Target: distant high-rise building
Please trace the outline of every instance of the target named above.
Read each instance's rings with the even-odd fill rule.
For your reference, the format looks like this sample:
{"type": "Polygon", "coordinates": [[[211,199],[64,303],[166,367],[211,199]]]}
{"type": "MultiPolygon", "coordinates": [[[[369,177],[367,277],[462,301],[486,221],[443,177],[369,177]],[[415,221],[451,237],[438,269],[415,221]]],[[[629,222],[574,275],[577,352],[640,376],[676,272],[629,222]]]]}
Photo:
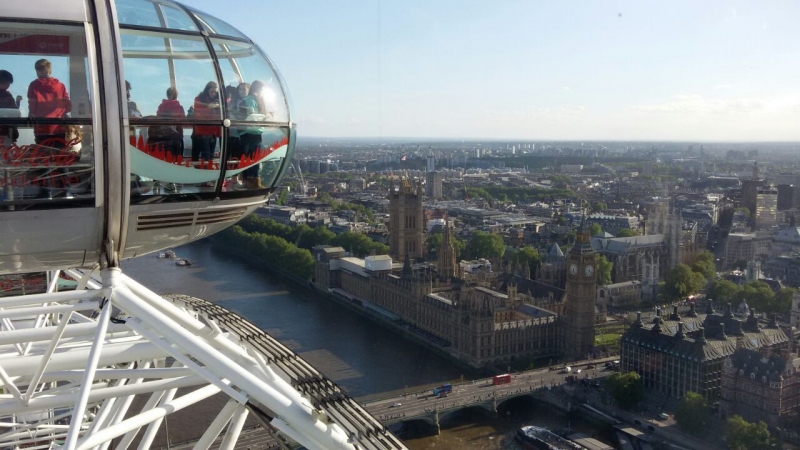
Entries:
{"type": "Polygon", "coordinates": [[[443,174],[437,171],[435,172],[431,171],[426,174],[426,197],[433,199],[437,199],[442,198],[443,194],[443,174]]]}
{"type": "Polygon", "coordinates": [[[777,186],[777,211],[783,211],[800,206],[800,191],[797,186],[790,184],[782,184],[777,186]]]}
{"type": "Polygon", "coordinates": [[[759,177],[759,171],[757,163],[755,161],[753,169],[753,174],[750,180],[742,180],[742,205],[750,210],[750,214],[754,216],[756,213],[757,196],[759,187],[763,186],[764,182],[759,177]]]}
{"type": "Polygon", "coordinates": [[[407,256],[411,259],[416,259],[424,256],[423,228],[424,230],[423,196],[421,181],[414,185],[411,179],[406,178],[401,181],[397,190],[392,180],[388,197],[390,218],[389,231],[389,238],[390,256],[396,260],[403,260],[407,256]]]}
{"type": "Polygon", "coordinates": [[[642,175],[652,175],[653,171],[652,172],[653,165],[653,161],[651,160],[646,160],[642,162],[642,175]]]}
{"type": "Polygon", "coordinates": [[[755,225],[757,229],[765,229],[778,225],[778,210],[777,206],[778,198],[778,191],[772,186],[757,187],[756,202],[755,225]]]}
{"type": "Polygon", "coordinates": [[[430,148],[429,149],[428,155],[426,158],[426,171],[429,172],[433,172],[435,169],[435,157],[430,148]]]}

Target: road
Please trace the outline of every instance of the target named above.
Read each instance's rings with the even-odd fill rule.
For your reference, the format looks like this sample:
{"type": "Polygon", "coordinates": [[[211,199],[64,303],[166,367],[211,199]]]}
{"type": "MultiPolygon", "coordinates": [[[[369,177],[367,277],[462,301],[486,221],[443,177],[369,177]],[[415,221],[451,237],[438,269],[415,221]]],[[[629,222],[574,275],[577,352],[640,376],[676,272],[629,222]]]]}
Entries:
{"type": "Polygon", "coordinates": [[[511,383],[496,386],[492,385],[492,377],[453,385],[453,391],[444,398],[433,397],[432,390],[421,391],[400,396],[373,401],[365,404],[365,408],[375,417],[385,424],[409,419],[426,415],[436,410],[445,410],[456,409],[491,401],[494,396],[499,404],[504,398],[516,396],[523,392],[529,392],[542,387],[555,386],[565,383],[567,376],[576,376],[580,379],[604,377],[612,372],[604,366],[606,362],[613,361],[619,358],[615,356],[599,360],[571,363],[572,373],[567,373],[562,370],[540,369],[512,374],[511,383]]]}

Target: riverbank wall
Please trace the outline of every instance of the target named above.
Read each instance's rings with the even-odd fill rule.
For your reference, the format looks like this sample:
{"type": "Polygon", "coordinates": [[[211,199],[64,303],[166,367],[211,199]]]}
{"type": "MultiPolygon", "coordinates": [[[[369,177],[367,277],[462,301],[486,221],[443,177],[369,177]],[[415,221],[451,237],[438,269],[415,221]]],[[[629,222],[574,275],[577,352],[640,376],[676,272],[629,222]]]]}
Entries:
{"type": "MultiPolygon", "coordinates": [[[[264,267],[271,274],[275,275],[284,280],[292,283],[297,287],[314,293],[318,298],[332,301],[341,306],[372,321],[412,342],[416,343],[437,354],[446,358],[470,374],[485,375],[489,373],[470,366],[455,356],[449,349],[438,344],[417,333],[406,323],[394,320],[376,311],[351,300],[343,298],[325,290],[317,288],[312,282],[286,270],[275,264],[269,264],[259,260],[259,265],[264,267]]],[[[224,245],[212,236],[210,240],[216,249],[247,260],[252,260],[253,254],[247,249],[233,247],[229,245],[224,245]]]]}

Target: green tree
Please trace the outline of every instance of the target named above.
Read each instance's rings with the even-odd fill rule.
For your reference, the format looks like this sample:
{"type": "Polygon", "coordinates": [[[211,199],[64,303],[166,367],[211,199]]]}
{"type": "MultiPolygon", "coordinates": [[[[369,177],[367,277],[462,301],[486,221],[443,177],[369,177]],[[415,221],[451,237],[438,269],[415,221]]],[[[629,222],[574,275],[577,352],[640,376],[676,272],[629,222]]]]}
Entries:
{"type": "Polygon", "coordinates": [[[701,273],[708,280],[714,280],[716,277],[716,270],[714,256],[710,251],[703,251],[695,256],[692,262],[691,269],[695,272],[701,273]]]}
{"type": "Polygon", "coordinates": [[[469,243],[469,251],[472,257],[477,258],[501,258],[505,252],[505,245],[502,236],[495,234],[478,231],[473,232],[473,233],[469,243]]]}
{"type": "Polygon", "coordinates": [[[596,255],[597,275],[597,283],[600,285],[606,285],[611,284],[612,279],[611,275],[613,266],[613,263],[609,261],[604,255],[596,255]]]}
{"type": "Polygon", "coordinates": [[[280,237],[256,232],[248,232],[237,225],[218,234],[215,238],[220,240],[227,249],[238,254],[255,265],[262,265],[282,270],[305,279],[310,279],[314,272],[314,261],[309,250],[299,248],[280,237]]]}
{"type": "Polygon", "coordinates": [[[352,251],[356,257],[363,257],[368,256],[374,252],[376,254],[387,254],[389,250],[387,246],[372,240],[364,234],[349,232],[345,232],[338,235],[332,239],[331,244],[342,247],[347,251],[352,251]]]}
{"type": "Polygon", "coordinates": [[[426,244],[428,253],[428,259],[432,261],[438,259],[438,250],[443,242],[443,234],[439,233],[427,234],[426,244]]]}
{"type": "Polygon", "coordinates": [[[607,204],[604,202],[600,201],[593,204],[592,205],[592,211],[595,212],[601,212],[607,210],[607,204]]]}
{"type": "Polygon", "coordinates": [[[714,281],[709,290],[709,298],[719,302],[725,303],[734,302],[737,298],[740,288],[739,286],[728,280],[723,279],[714,281]]]}
{"type": "Polygon", "coordinates": [[[694,392],[687,392],[679,403],[675,413],[675,419],[682,431],[692,434],[698,434],[706,430],[708,422],[708,417],[707,404],[703,396],[694,392]]]}
{"type": "Polygon", "coordinates": [[[774,309],[772,312],[780,314],[785,314],[789,312],[791,308],[792,300],[794,296],[797,291],[796,289],[784,287],[785,288],[781,288],[779,292],[775,294],[774,301],[774,309]]]}
{"type": "Polygon", "coordinates": [[[776,444],[774,438],[771,436],[766,424],[762,420],[757,424],[750,423],[746,421],[740,416],[734,415],[727,420],[726,433],[726,443],[731,450],[770,450],[774,448],[776,444]]]}
{"type": "Polygon", "coordinates": [[[457,260],[461,258],[465,254],[467,246],[466,242],[454,236],[451,236],[457,260]]]}
{"type": "Polygon", "coordinates": [[[635,372],[629,372],[627,373],[615,373],[606,378],[605,384],[606,388],[619,407],[623,409],[629,409],[634,407],[641,401],[644,396],[644,389],[642,380],[639,374],[635,372]]]}
{"type": "Polygon", "coordinates": [[[755,281],[755,282],[742,286],[737,295],[736,303],[746,302],[751,308],[755,308],[756,311],[770,313],[776,312],[775,295],[770,286],[762,281],[755,281]]]}
{"type": "Polygon", "coordinates": [[[706,280],[702,274],[692,271],[690,267],[684,264],[680,264],[668,273],[665,287],[668,295],[674,299],[683,299],[699,291],[705,284],[706,280]]]}
{"type": "Polygon", "coordinates": [[[309,249],[309,250],[315,246],[320,245],[329,245],[336,235],[325,226],[319,226],[319,227],[311,229],[300,236],[298,245],[302,248],[309,249]]]}
{"type": "Polygon", "coordinates": [[[527,263],[532,273],[541,265],[541,257],[537,249],[527,246],[515,250],[509,259],[512,263],[516,262],[522,266],[527,263]]]}
{"type": "Polygon", "coordinates": [[[631,228],[621,228],[617,234],[617,237],[632,237],[637,236],[639,235],[637,231],[631,228]]]}
{"type": "Polygon", "coordinates": [[[288,196],[288,192],[286,189],[282,189],[277,199],[276,200],[276,204],[279,205],[285,205],[287,201],[288,196]]]}
{"type": "Polygon", "coordinates": [[[596,236],[602,234],[603,232],[602,226],[598,223],[594,222],[589,228],[591,237],[592,236],[596,236]]]}

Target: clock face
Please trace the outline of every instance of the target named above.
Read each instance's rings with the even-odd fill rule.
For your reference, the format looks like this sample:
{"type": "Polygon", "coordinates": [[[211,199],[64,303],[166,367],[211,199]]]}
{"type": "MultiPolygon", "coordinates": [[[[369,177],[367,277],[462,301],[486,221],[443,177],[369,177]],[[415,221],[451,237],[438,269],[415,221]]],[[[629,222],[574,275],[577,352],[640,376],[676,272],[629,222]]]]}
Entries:
{"type": "Polygon", "coordinates": [[[577,265],[573,264],[570,267],[570,272],[572,275],[576,275],[578,272],[578,270],[577,265]]]}
{"type": "Polygon", "coordinates": [[[585,272],[586,276],[592,276],[594,271],[594,269],[592,265],[587,265],[585,269],[585,272]]]}

